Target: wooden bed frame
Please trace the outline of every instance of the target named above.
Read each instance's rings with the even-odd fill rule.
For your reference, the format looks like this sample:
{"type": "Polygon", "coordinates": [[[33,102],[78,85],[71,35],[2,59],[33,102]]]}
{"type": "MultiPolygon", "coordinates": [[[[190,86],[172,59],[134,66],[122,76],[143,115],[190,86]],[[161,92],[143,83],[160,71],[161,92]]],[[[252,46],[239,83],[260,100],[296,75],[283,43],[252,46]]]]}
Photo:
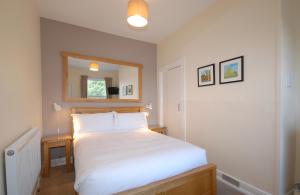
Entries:
{"type": "MultiPolygon", "coordinates": [[[[209,164],[178,175],[137,188],[122,192],[117,194],[122,195],[146,195],[150,194],[161,195],[216,195],[216,166],[213,164],[209,164]]],[[[72,113],[75,114],[102,113],[114,111],[121,113],[143,112],[144,108],[142,107],[105,107],[101,108],[97,107],[79,107],[77,108],[72,108],[72,113]]]]}

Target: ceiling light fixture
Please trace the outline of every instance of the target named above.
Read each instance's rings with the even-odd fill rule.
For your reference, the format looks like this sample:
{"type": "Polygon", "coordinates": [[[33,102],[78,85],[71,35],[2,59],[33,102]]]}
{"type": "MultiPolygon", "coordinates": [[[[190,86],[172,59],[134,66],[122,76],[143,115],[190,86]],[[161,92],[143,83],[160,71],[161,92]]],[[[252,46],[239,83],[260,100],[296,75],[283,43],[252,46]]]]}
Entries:
{"type": "Polygon", "coordinates": [[[148,5],[146,1],[144,0],[129,0],[128,5],[127,22],[131,25],[135,27],[145,27],[148,23],[148,5]]]}
{"type": "Polygon", "coordinates": [[[99,71],[99,65],[97,63],[93,62],[89,65],[89,70],[92,71],[96,71],[94,72],[99,71]]]}

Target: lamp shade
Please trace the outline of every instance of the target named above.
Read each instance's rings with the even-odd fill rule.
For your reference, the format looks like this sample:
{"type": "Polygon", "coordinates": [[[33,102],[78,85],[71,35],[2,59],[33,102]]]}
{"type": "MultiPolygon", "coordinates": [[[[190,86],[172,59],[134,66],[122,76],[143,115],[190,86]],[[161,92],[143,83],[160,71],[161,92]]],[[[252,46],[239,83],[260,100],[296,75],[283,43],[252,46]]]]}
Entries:
{"type": "Polygon", "coordinates": [[[62,108],[59,104],[55,103],[53,103],[53,107],[56,112],[58,112],[62,110],[62,108]]]}
{"type": "Polygon", "coordinates": [[[92,71],[99,71],[99,65],[96,63],[94,62],[89,65],[89,70],[92,71]]]}
{"type": "Polygon", "coordinates": [[[148,23],[148,5],[146,1],[142,0],[129,0],[128,4],[128,8],[127,21],[129,24],[135,27],[145,27],[148,23]]]}

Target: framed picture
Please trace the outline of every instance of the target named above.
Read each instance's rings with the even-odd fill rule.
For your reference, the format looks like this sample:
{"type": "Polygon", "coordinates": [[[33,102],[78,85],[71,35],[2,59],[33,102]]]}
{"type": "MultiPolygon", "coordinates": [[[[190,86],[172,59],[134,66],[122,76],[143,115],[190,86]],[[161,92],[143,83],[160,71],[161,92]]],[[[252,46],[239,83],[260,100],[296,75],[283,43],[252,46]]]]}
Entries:
{"type": "Polygon", "coordinates": [[[126,85],[126,90],[127,90],[126,94],[129,95],[133,95],[133,85],[128,85],[127,87],[126,85]]]}
{"type": "Polygon", "coordinates": [[[215,85],[215,64],[211,64],[203,67],[199,67],[197,70],[198,80],[198,87],[208,86],[213,85],[215,85]]]}
{"type": "Polygon", "coordinates": [[[123,86],[122,89],[122,96],[126,96],[127,94],[126,95],[127,91],[127,87],[125,86],[123,86]]]}
{"type": "Polygon", "coordinates": [[[220,68],[219,71],[220,81],[219,79],[220,84],[223,84],[237,82],[242,82],[244,79],[244,56],[240,56],[240,57],[235,58],[221,62],[220,61],[219,68],[220,68]]]}

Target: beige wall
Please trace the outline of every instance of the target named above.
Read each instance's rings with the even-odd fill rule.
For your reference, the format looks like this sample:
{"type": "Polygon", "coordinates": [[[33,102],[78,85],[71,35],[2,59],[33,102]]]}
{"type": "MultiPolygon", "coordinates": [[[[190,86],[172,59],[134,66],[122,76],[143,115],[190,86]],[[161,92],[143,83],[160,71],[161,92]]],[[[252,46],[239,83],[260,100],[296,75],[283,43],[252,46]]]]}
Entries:
{"type": "Polygon", "coordinates": [[[42,61],[42,76],[43,82],[42,86],[43,92],[43,123],[45,135],[56,134],[57,125],[56,114],[53,110],[52,103],[55,102],[62,105],[64,109],[60,115],[60,126],[61,132],[70,132],[71,124],[70,107],[79,106],[125,106],[144,105],[147,103],[152,103],[154,109],[151,111],[149,123],[153,124],[157,123],[157,93],[156,70],[156,45],[144,42],[126,38],[113,35],[76,26],[42,18],[41,23],[42,61]],[[143,102],[129,104],[121,103],[117,104],[113,103],[108,104],[98,103],[69,103],[63,102],[62,91],[62,83],[63,75],[61,51],[66,51],[79,53],[85,55],[102,57],[143,64],[143,102]]]}
{"type": "MultiPolygon", "coordinates": [[[[248,1],[229,0],[225,1],[219,1],[166,39],[158,44],[158,68],[168,65],[180,58],[184,58],[186,65],[187,129],[187,140],[206,149],[209,161],[218,165],[218,169],[271,193],[275,193],[276,185],[276,126],[276,83],[277,51],[278,5],[272,0],[254,0],[248,1]],[[206,65],[235,57],[245,55],[245,82],[197,88],[197,68],[206,65]]],[[[216,74],[218,79],[218,65],[216,63],[216,74]]]]}
{"type": "MultiPolygon", "coordinates": [[[[32,127],[42,127],[41,98],[41,74],[40,51],[40,24],[35,0],[3,0],[0,4],[0,65],[1,69],[0,74],[0,80],[1,98],[0,105],[1,109],[0,118],[1,129],[0,144],[0,148],[1,152],[11,143],[32,127]]],[[[4,165],[3,153],[1,153],[0,161],[0,194],[4,195],[5,184],[4,179],[4,173],[3,169],[4,165]]]]}

